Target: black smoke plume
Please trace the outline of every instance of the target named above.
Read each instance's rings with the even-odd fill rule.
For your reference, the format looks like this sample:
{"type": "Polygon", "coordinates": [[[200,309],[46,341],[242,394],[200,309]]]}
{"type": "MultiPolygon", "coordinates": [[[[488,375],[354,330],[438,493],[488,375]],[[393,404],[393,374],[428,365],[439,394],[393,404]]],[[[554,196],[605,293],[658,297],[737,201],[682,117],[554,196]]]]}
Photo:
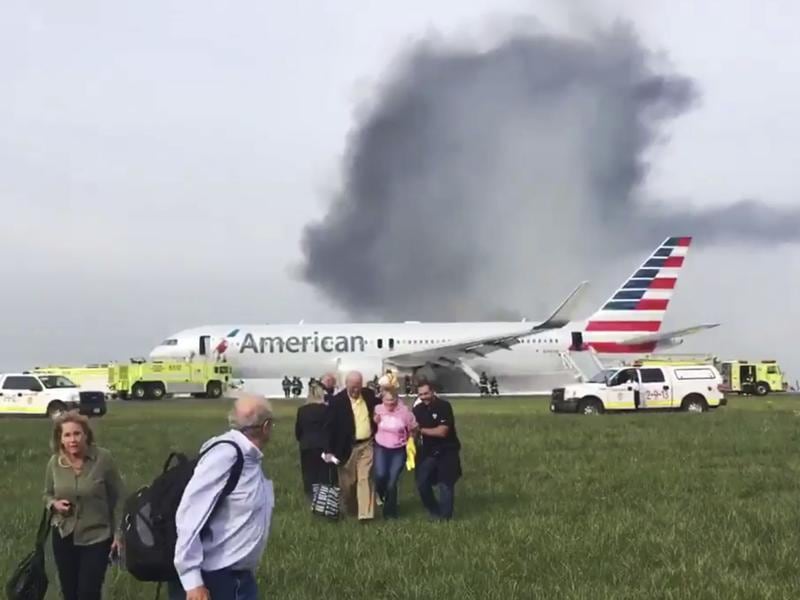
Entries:
{"type": "Polygon", "coordinates": [[[372,104],[364,110],[350,139],[343,174],[343,187],[321,221],[308,225],[304,233],[304,277],[359,319],[472,319],[533,313],[550,308],[535,301],[550,303],[602,264],[632,250],[647,250],[667,235],[696,235],[708,239],[749,238],[759,240],[798,239],[799,214],[783,213],[751,201],[721,209],[674,212],[666,202],[652,202],[644,209],[639,201],[648,169],[648,152],[663,140],[664,125],[690,109],[699,96],[695,85],[644,48],[629,26],[618,26],[585,39],[519,31],[485,51],[426,41],[414,48],[391,74],[372,104]]]}

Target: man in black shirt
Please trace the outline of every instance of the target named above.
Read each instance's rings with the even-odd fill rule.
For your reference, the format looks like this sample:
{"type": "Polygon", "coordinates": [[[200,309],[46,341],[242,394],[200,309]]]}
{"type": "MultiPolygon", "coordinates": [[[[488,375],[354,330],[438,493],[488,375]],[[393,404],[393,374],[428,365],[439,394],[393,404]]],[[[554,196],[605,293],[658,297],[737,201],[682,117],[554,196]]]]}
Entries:
{"type": "Polygon", "coordinates": [[[457,435],[452,407],[448,402],[436,396],[430,384],[426,382],[419,382],[418,389],[420,402],[414,407],[413,412],[419,426],[421,440],[416,467],[416,483],[422,502],[433,518],[446,520],[452,518],[454,503],[454,486],[462,474],[459,454],[460,443],[457,435]],[[439,499],[434,495],[433,485],[438,485],[439,499]]]}

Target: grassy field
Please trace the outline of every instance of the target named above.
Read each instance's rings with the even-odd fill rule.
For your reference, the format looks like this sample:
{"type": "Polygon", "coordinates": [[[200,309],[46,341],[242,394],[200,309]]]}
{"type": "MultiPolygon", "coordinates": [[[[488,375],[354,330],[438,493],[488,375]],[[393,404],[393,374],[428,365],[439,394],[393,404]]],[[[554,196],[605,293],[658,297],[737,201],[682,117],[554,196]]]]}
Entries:
{"type": "MultiPolygon", "coordinates": [[[[274,441],[266,451],[265,468],[276,488],[276,508],[269,546],[258,574],[264,597],[285,599],[504,598],[791,598],[800,595],[800,399],[771,400],[734,398],[728,407],[703,415],[667,414],[580,416],[549,414],[546,400],[454,400],[454,408],[463,448],[464,477],[456,489],[456,520],[450,523],[427,523],[407,472],[401,484],[401,521],[329,524],[312,518],[302,497],[296,448],[292,437],[295,402],[278,402],[274,441]]],[[[106,418],[94,421],[100,444],[112,450],[131,489],[151,479],[172,448],[194,451],[205,438],[224,429],[226,402],[177,401],[147,404],[114,404],[106,418]]],[[[0,419],[0,465],[3,475],[0,511],[0,578],[4,582],[13,566],[29,549],[39,514],[49,428],[47,421],[0,419]]],[[[153,591],[116,568],[108,573],[106,597],[121,600],[151,597],[153,591]]],[[[55,572],[48,598],[58,598],[55,572]]]]}

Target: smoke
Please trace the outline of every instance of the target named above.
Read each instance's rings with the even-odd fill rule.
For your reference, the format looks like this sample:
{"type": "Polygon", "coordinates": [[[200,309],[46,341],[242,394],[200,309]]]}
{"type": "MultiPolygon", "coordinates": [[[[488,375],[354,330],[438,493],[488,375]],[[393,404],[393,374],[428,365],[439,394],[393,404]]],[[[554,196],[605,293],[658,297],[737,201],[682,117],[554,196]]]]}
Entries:
{"type": "Polygon", "coordinates": [[[655,245],[654,235],[696,235],[715,240],[748,238],[765,242],[798,238],[800,213],[780,213],[756,202],[744,202],[722,209],[672,211],[667,203],[651,201],[646,209],[640,201],[648,167],[648,152],[662,142],[665,125],[691,108],[698,98],[697,86],[643,47],[629,26],[616,26],[585,39],[517,31],[485,52],[426,40],[411,50],[390,74],[371,105],[363,111],[349,141],[341,188],[323,219],[305,228],[303,276],[357,318],[412,319],[470,319],[535,313],[566,292],[606,260],[655,245]]]}

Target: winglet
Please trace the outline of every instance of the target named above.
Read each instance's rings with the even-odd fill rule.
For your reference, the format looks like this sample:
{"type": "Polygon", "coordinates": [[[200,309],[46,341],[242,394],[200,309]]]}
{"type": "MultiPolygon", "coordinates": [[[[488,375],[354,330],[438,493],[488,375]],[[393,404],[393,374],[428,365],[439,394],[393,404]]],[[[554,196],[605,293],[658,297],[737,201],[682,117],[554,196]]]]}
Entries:
{"type": "Polygon", "coordinates": [[[588,281],[582,281],[575,289],[561,304],[552,314],[549,318],[532,328],[530,333],[551,329],[557,329],[563,327],[571,321],[575,320],[575,311],[589,283],[588,281]]]}

